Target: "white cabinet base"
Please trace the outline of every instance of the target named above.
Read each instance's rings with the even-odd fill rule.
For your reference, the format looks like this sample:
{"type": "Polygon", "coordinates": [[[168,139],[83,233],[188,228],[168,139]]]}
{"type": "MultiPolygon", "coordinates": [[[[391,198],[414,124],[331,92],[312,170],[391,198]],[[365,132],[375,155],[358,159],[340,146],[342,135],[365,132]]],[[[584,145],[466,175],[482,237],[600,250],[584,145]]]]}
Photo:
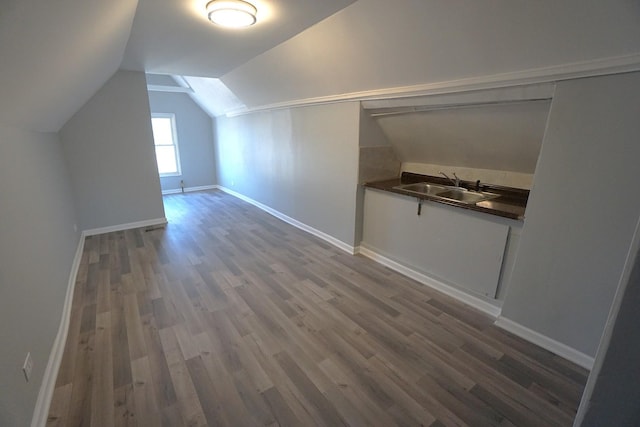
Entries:
{"type": "Polygon", "coordinates": [[[421,215],[417,215],[418,205],[417,199],[371,189],[365,191],[363,237],[362,246],[418,273],[422,274],[486,300],[496,300],[510,228],[502,219],[490,220],[475,212],[427,201],[422,204],[421,215]]]}

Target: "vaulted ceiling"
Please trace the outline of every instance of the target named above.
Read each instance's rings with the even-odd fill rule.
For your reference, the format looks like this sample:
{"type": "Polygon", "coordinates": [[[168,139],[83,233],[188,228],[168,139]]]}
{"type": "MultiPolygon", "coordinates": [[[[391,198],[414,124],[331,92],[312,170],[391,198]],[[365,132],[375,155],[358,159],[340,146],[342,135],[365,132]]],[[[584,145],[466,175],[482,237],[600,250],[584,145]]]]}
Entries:
{"type": "Polygon", "coordinates": [[[120,0],[98,1],[72,0],[45,1],[29,0],[1,0],[0,5],[0,124],[33,130],[55,132],[120,68],[151,72],[210,77],[217,77],[290,38],[350,4],[355,0],[254,0],[259,9],[259,23],[246,32],[224,30],[209,23],[204,12],[207,0],[120,0]]]}
{"type": "Polygon", "coordinates": [[[54,1],[20,0],[1,0],[0,5],[0,124],[38,131],[58,131],[66,122],[119,68],[136,10],[137,0],[83,1],[64,0],[54,1]]]}
{"type": "Polygon", "coordinates": [[[516,2],[509,0],[393,0],[254,0],[259,9],[260,23],[244,31],[225,31],[207,22],[204,13],[205,0],[117,0],[103,1],[64,0],[44,2],[33,0],[1,0],[0,5],[0,124],[44,131],[56,131],[120,68],[184,76],[199,97],[210,98],[212,93],[225,93],[224,85],[239,99],[235,104],[254,109],[301,100],[323,100],[370,91],[392,92],[396,88],[518,73],[561,69],[567,64],[575,69],[618,63],[637,70],[640,66],[640,3],[636,0],[583,0],[516,2]]]}
{"type": "Polygon", "coordinates": [[[637,66],[640,62],[640,0],[562,0],[513,1],[509,0],[359,0],[338,13],[224,75],[221,80],[250,108],[280,104],[291,100],[304,99],[321,101],[331,97],[364,92],[477,78],[533,70],[543,73],[549,68],[584,63],[586,67],[598,66],[591,61],[632,55],[637,66]]]}
{"type": "Polygon", "coordinates": [[[208,77],[220,77],[260,54],[274,47],[352,3],[356,0],[254,0],[258,13],[258,22],[250,28],[242,30],[221,28],[209,22],[204,11],[208,0],[140,0],[122,65],[126,69],[158,73],[208,77]]]}

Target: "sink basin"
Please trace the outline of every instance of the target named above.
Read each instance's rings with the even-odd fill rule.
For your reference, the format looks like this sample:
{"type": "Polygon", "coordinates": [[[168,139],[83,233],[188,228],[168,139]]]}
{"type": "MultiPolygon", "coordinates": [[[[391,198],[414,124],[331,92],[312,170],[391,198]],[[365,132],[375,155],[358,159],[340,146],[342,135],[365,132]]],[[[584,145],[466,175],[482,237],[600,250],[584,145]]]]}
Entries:
{"type": "Polygon", "coordinates": [[[470,191],[465,188],[448,186],[444,186],[432,184],[425,182],[420,183],[406,184],[393,187],[393,188],[415,194],[432,196],[436,198],[453,201],[466,204],[474,204],[478,202],[495,198],[499,196],[498,194],[486,192],[480,192],[470,191]]]}
{"type": "Polygon", "coordinates": [[[450,190],[437,194],[437,198],[438,197],[468,204],[474,204],[478,202],[494,198],[499,196],[498,194],[485,192],[477,192],[469,191],[465,189],[448,189],[450,190]]]}
{"type": "Polygon", "coordinates": [[[413,184],[407,184],[394,187],[392,188],[425,195],[429,195],[433,196],[448,190],[446,187],[427,183],[415,183],[413,184]]]}

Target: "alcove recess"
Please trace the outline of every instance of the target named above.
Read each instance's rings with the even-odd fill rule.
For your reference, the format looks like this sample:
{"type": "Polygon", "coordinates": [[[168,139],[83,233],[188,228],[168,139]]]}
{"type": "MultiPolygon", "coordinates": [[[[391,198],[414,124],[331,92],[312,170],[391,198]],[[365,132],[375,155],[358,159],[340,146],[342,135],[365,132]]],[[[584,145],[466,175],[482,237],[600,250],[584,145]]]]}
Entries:
{"type": "Polygon", "coordinates": [[[549,83],[501,88],[378,100],[363,101],[361,105],[360,136],[360,161],[359,178],[361,183],[398,177],[404,171],[428,175],[438,175],[441,170],[449,174],[455,172],[462,179],[519,188],[530,189],[546,126],[555,85],[549,83]]]}

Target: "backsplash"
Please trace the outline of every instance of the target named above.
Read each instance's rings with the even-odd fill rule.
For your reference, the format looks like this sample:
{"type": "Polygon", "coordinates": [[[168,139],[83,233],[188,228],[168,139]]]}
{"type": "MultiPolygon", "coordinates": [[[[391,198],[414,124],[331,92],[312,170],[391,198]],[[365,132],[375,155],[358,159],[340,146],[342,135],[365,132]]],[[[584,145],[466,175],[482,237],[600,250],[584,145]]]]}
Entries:
{"type": "Polygon", "coordinates": [[[401,172],[409,172],[426,175],[439,176],[441,171],[453,178],[454,171],[461,180],[472,181],[480,180],[483,183],[493,184],[530,190],[533,182],[533,174],[529,174],[507,171],[481,169],[442,165],[419,163],[403,162],[401,165],[401,172]]]}
{"type": "Polygon", "coordinates": [[[359,172],[359,184],[399,177],[401,164],[395,153],[394,147],[390,146],[375,146],[371,147],[360,147],[359,172]]]}

